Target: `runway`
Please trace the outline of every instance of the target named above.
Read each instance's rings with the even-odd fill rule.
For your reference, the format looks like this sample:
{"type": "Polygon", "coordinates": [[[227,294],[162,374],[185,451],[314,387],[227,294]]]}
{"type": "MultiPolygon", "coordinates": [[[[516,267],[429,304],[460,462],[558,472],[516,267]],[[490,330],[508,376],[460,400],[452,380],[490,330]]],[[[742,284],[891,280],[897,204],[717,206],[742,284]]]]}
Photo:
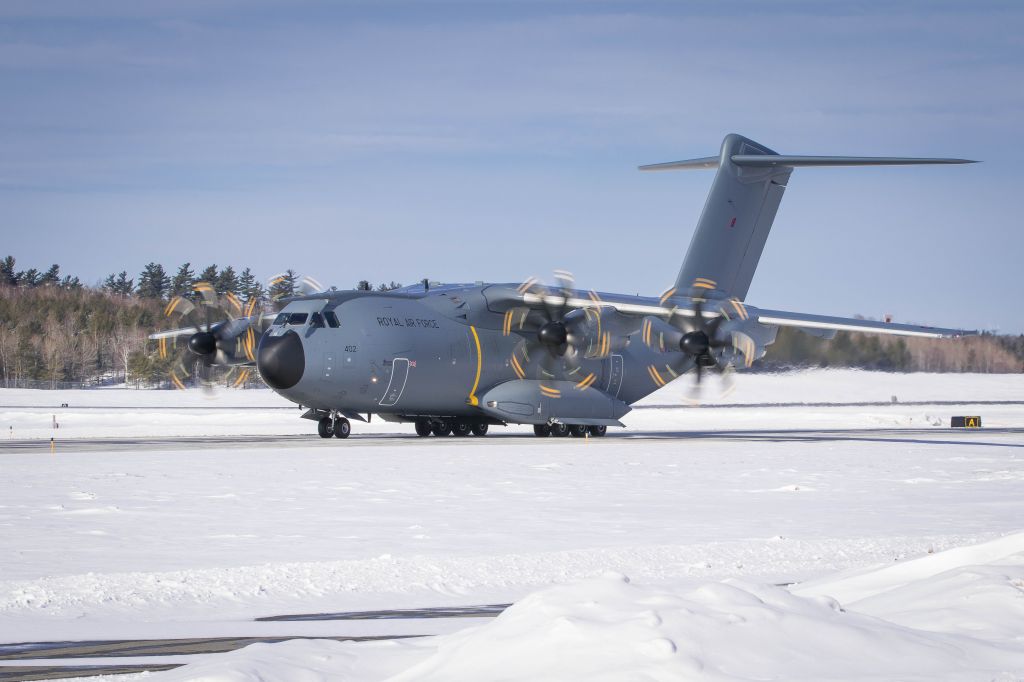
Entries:
{"type": "MultiPolygon", "coordinates": [[[[490,442],[513,443],[538,443],[536,436],[519,433],[503,433],[496,426],[485,438],[473,437],[420,438],[414,434],[378,434],[362,436],[355,432],[349,439],[321,439],[317,434],[187,436],[148,438],[129,437],[54,439],[52,451],[62,453],[192,449],[198,446],[214,446],[226,448],[264,448],[284,446],[331,448],[388,446],[449,447],[480,447],[490,442]]],[[[610,430],[605,437],[586,439],[592,444],[628,440],[690,440],[774,442],[841,442],[858,441],[878,443],[930,443],[940,445],[956,445],[969,444],[995,447],[1024,448],[1024,428],[956,429],[936,427],[920,428],[802,429],[769,429],[668,431],[655,430],[615,432],[610,430]]],[[[51,441],[42,439],[16,439],[0,442],[0,453],[51,452],[51,441]]],[[[567,437],[567,443],[582,439],[567,437]]],[[[556,439],[550,438],[539,442],[551,442],[556,439]]]]}
{"type": "MultiPolygon", "coordinates": [[[[26,642],[0,645],[0,682],[21,682],[31,680],[62,679],[87,675],[107,675],[162,671],[178,667],[185,662],[175,662],[173,657],[224,653],[257,643],[277,643],[307,637],[300,635],[286,636],[178,638],[166,639],[26,642]],[[120,663],[119,659],[147,658],[152,662],[132,660],[129,664],[120,663]]],[[[289,614],[256,618],[260,622],[400,620],[410,621],[461,618],[487,618],[497,616],[511,604],[486,604],[455,607],[420,608],[324,613],[289,614]]],[[[415,634],[401,634],[358,636],[317,636],[318,639],[357,642],[405,639],[434,633],[423,632],[415,634]]]]}

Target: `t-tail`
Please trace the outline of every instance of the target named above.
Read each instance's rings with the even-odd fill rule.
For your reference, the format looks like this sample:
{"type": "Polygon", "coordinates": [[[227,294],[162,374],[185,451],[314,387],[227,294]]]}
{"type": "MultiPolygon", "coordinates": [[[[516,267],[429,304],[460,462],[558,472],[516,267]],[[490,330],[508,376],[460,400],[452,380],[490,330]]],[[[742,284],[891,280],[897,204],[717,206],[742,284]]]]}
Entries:
{"type": "Polygon", "coordinates": [[[744,300],[793,169],[797,167],[948,164],[974,163],[964,159],[942,158],[817,156],[780,155],[760,144],[737,134],[728,134],[723,141],[720,156],[641,166],[640,171],[717,168],[716,176],[675,284],[675,291],[680,294],[694,294],[714,290],[726,296],[744,300]]]}

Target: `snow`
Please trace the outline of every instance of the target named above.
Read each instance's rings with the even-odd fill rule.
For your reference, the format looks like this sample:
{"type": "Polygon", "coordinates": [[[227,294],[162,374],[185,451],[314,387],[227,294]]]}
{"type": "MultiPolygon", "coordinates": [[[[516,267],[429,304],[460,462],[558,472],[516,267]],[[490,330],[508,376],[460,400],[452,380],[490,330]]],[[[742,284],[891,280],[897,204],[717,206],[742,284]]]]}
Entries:
{"type": "Polygon", "coordinates": [[[740,375],[735,395],[707,408],[680,407],[687,386],[672,383],[627,416],[625,438],[539,440],[522,438],[416,439],[408,425],[356,424],[348,441],[318,439],[312,423],[267,390],[228,391],[211,400],[196,392],[105,390],[67,392],[0,390],[0,430],[14,425],[15,438],[57,439],[55,452],[0,449],[0,641],[212,636],[435,634],[423,639],[351,644],[316,640],[254,646],[147,679],[278,679],[490,679],[496,669],[507,679],[892,679],[1019,679],[1024,673],[1024,495],[1024,437],[997,427],[1024,428],[1024,405],[973,405],[961,401],[1024,401],[1024,375],[900,375],[847,371],[820,371],[778,375],[740,375]],[[498,619],[289,622],[255,622],[256,617],[280,614],[496,603],[517,602],[498,619]],[[80,448],[73,439],[118,436],[163,437],[238,434],[307,434],[309,439],[240,445],[174,444],[80,448]],[[950,414],[980,413],[987,428],[972,433],[947,429],[950,414]],[[750,403],[881,402],[892,405],[757,406],[750,403]]]}
{"type": "MultiPolygon", "coordinates": [[[[523,598],[490,623],[451,634],[415,641],[358,644],[310,641],[256,646],[156,676],[159,680],[323,680],[332,679],[445,680],[676,680],[683,679],[742,680],[1014,679],[1024,672],[1024,640],[1020,632],[1024,557],[1024,533],[985,545],[955,550],[905,564],[903,576],[926,574],[937,566],[921,567],[922,563],[939,564],[948,572],[961,573],[990,557],[1011,561],[1011,568],[988,564],[991,574],[1011,572],[1016,576],[1016,594],[960,605],[942,629],[907,626],[848,608],[828,596],[799,596],[783,588],[732,579],[676,590],[637,585],[618,572],[546,589],[523,598]],[[1001,633],[972,629],[973,619],[1001,623],[1001,633]]],[[[887,600],[902,613],[938,612],[931,592],[909,590],[887,600]]],[[[886,579],[884,570],[868,573],[875,584],[886,579]]]]}

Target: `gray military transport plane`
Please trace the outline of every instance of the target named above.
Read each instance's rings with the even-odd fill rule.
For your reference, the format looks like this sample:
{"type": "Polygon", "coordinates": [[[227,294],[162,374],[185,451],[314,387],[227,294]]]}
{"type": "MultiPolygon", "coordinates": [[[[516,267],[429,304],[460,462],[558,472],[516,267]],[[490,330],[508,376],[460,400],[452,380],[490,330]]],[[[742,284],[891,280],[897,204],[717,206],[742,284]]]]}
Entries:
{"type": "Polygon", "coordinates": [[[575,289],[569,273],[556,272],[557,285],[546,287],[533,278],[521,284],[422,284],[386,292],[322,291],[291,298],[260,335],[265,317],[230,301],[239,314],[211,322],[209,310],[220,302],[209,285],[196,285],[208,318],[204,323],[191,316],[197,306],[182,297],[168,303],[168,314],[186,314],[192,326],[154,334],[165,354],[168,342],[187,337],[189,362],[179,362],[171,380],[180,385],[189,374],[188,365],[254,367],[269,386],[292,402],[308,408],[303,417],[318,422],[320,436],[346,438],[353,420],[367,421],[372,414],[389,421],[411,422],[420,436],[485,435],[490,425],[533,424],[536,436],[603,436],[608,426],[619,426],[631,404],[693,369],[697,383],[706,369],[728,376],[735,366],[749,367],[774,341],[778,327],[793,327],[819,337],[831,338],[838,330],[939,338],[964,335],[964,331],[763,309],[745,303],[746,295],[791,173],[796,167],[943,164],[971,163],[961,159],[781,155],[740,135],[726,136],[718,156],[644,166],[640,170],[717,169],[711,190],[674,286],[659,297],[640,297],[575,289]]]}

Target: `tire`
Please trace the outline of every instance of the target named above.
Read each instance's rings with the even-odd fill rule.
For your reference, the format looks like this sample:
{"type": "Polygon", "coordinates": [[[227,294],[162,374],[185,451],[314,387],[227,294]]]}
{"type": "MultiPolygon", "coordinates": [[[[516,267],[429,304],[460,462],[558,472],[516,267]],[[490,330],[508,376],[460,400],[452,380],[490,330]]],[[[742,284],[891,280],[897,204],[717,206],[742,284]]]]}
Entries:
{"type": "Polygon", "coordinates": [[[559,437],[565,437],[569,435],[569,429],[568,425],[560,423],[555,423],[550,426],[550,432],[552,436],[559,437]]]}
{"type": "Polygon", "coordinates": [[[464,436],[468,436],[472,430],[472,423],[465,419],[456,419],[451,422],[453,435],[461,437],[464,436]]]}
{"type": "Polygon", "coordinates": [[[324,417],[319,420],[318,425],[318,432],[321,438],[331,438],[334,434],[334,426],[332,420],[328,417],[324,417]]]}
{"type": "Polygon", "coordinates": [[[350,435],[351,429],[351,425],[348,419],[342,418],[336,421],[334,427],[334,436],[340,439],[346,438],[350,435]]]}
{"type": "Polygon", "coordinates": [[[417,419],[415,422],[415,428],[416,434],[420,437],[427,437],[431,435],[433,431],[431,422],[427,419],[417,419]]]}
{"type": "Polygon", "coordinates": [[[489,427],[489,424],[486,422],[475,422],[472,427],[472,432],[475,436],[482,437],[487,435],[489,427]]]}
{"type": "Polygon", "coordinates": [[[606,435],[607,429],[607,425],[594,425],[589,427],[589,431],[591,436],[598,437],[602,437],[606,435]]]}
{"type": "Polygon", "coordinates": [[[447,436],[451,434],[452,430],[451,422],[443,419],[437,421],[432,424],[432,431],[435,436],[447,436]]]}
{"type": "Polygon", "coordinates": [[[586,436],[588,432],[588,427],[585,425],[581,425],[575,424],[569,426],[569,433],[574,437],[579,437],[581,438],[586,436]]]}
{"type": "Polygon", "coordinates": [[[534,430],[535,436],[540,437],[547,437],[551,435],[551,427],[545,423],[541,425],[534,425],[534,430]]]}

